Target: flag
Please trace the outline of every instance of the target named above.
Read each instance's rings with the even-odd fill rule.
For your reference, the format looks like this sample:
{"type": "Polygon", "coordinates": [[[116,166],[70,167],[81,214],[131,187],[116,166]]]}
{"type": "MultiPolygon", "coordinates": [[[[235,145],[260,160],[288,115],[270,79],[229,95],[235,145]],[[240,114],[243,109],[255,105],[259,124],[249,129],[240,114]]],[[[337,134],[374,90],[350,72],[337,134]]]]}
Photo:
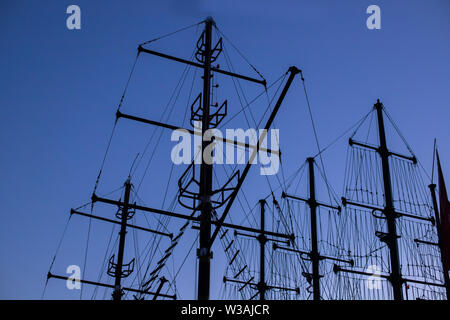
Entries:
{"type": "Polygon", "coordinates": [[[450,203],[448,199],[445,183],[439,158],[437,153],[438,174],[439,190],[439,199],[441,230],[441,239],[442,243],[441,254],[443,259],[444,267],[445,272],[448,273],[450,269],[450,203]]]}

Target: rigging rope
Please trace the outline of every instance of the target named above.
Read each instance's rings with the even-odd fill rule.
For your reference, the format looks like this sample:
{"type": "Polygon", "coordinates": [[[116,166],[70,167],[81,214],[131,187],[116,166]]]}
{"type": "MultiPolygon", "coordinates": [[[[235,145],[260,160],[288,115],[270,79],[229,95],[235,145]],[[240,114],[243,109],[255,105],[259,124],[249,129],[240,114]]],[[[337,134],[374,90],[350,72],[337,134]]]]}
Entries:
{"type": "MultiPolygon", "coordinates": [[[[326,174],[326,172],[324,164],[320,146],[316,127],[312,112],[308,94],[306,88],[305,80],[302,71],[300,71],[301,78],[303,86],[305,96],[308,109],[313,129],[316,144],[318,152],[318,154],[320,158],[321,165],[323,169],[323,172],[326,183],[327,181],[326,174]]],[[[329,188],[327,190],[330,202],[331,204],[331,196],[329,188]]],[[[327,188],[328,184],[329,183],[327,183],[327,188]]]]}
{"type": "MultiPolygon", "coordinates": [[[[261,78],[265,83],[266,81],[266,80],[261,73],[257,70],[255,66],[249,62],[249,61],[242,53],[226,36],[215,24],[214,26],[217,31],[224,39],[230,43],[230,44],[237,52],[246,62],[261,78]]],[[[263,85],[266,86],[266,84],[263,85]]]]}
{"type": "Polygon", "coordinates": [[[354,128],[357,127],[351,136],[352,138],[356,133],[357,131],[360,127],[365,121],[369,115],[374,111],[372,110],[370,110],[366,115],[353,125],[346,130],[340,135],[332,141],[313,157],[315,158],[326,151],[326,150],[332,146],[354,128]]]}
{"type": "Polygon", "coordinates": [[[188,26],[184,27],[172,32],[166,34],[150,40],[144,42],[139,45],[141,46],[146,45],[153,42],[157,41],[175,34],[180,32],[191,28],[200,24],[204,22],[204,20],[203,20],[199,22],[188,26]]]}
{"type": "MultiPolygon", "coordinates": [[[[109,138],[104,156],[101,165],[96,181],[94,187],[93,194],[95,194],[100,180],[105,163],[111,144],[112,140],[117,124],[118,118],[116,117],[111,133],[109,138]]],[[[120,109],[123,103],[129,84],[135,69],[138,58],[139,58],[140,52],[138,51],[130,73],[123,92],[117,109],[117,113],[120,109]]],[[[93,202],[91,206],[91,212],[93,208],[93,202]]]]}

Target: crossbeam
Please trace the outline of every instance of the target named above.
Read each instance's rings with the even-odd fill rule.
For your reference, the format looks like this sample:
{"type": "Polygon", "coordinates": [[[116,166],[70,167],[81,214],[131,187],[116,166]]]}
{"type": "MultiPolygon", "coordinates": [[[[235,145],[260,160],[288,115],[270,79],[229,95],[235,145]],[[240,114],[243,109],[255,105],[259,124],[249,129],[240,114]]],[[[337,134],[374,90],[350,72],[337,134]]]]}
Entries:
{"type": "MultiPolygon", "coordinates": [[[[241,236],[248,237],[256,239],[260,240],[258,239],[262,236],[260,235],[256,235],[243,233],[236,231],[234,233],[235,236],[241,236]]],[[[284,240],[276,239],[266,238],[266,241],[277,242],[286,243],[284,244],[289,245],[291,241],[290,239],[286,240],[284,240]]]]}
{"type": "MultiPolygon", "coordinates": [[[[92,281],[80,279],[78,279],[74,281],[78,281],[81,283],[110,288],[115,290],[115,286],[112,284],[107,284],[99,282],[92,281]]],[[[156,293],[148,291],[131,288],[126,287],[122,287],[123,290],[138,293],[152,295],[156,295],[156,293]]],[[[49,272],[47,275],[47,279],[53,278],[63,280],[74,280],[73,278],[64,276],[56,275],[49,272]]],[[[176,294],[174,295],[170,295],[158,293],[158,296],[172,299],[176,300],[176,294]]]]}
{"type": "Polygon", "coordinates": [[[439,243],[436,243],[432,242],[419,239],[415,238],[417,239],[414,239],[414,242],[419,244],[423,244],[435,246],[439,246],[439,243]]]}
{"type": "MultiPolygon", "coordinates": [[[[196,131],[191,129],[181,128],[177,126],[164,123],[157,121],[152,120],[123,113],[117,110],[116,115],[116,119],[123,118],[139,122],[157,126],[172,130],[184,130],[188,132],[193,135],[201,136],[201,131],[196,131]]],[[[214,140],[231,144],[249,149],[258,149],[258,147],[254,145],[250,145],[249,143],[238,141],[228,139],[221,137],[214,136],[214,140]]],[[[266,148],[260,147],[259,150],[261,151],[279,155],[280,157],[281,153],[280,150],[273,150],[266,148]]]]}
{"type": "MultiPolygon", "coordinates": [[[[140,45],[138,48],[138,53],[142,52],[160,57],[174,61],[186,64],[203,69],[206,67],[202,64],[191,61],[173,56],[167,54],[144,48],[140,45]]],[[[253,78],[248,76],[242,75],[224,70],[220,69],[216,67],[210,67],[211,71],[237,78],[256,83],[266,86],[266,80],[262,80],[253,78]]]]}
{"type": "MultiPolygon", "coordinates": [[[[284,247],[278,246],[278,245],[274,243],[273,246],[273,250],[279,249],[292,252],[306,255],[311,256],[311,253],[309,252],[304,251],[291,248],[284,247]]],[[[352,267],[354,264],[354,260],[349,260],[341,259],[333,257],[321,255],[319,255],[319,259],[322,260],[327,259],[325,260],[339,261],[337,262],[347,263],[351,265],[352,267]]]]}
{"type": "MultiPolygon", "coordinates": [[[[99,220],[120,225],[121,223],[118,221],[102,217],[89,214],[72,209],[71,210],[70,215],[75,214],[99,220]]],[[[173,235],[172,233],[166,233],[155,230],[150,229],[130,224],[126,224],[126,226],[132,228],[152,233],[164,236],[166,236],[172,239],[173,235]]]]}
{"type": "MultiPolygon", "coordinates": [[[[345,269],[335,264],[333,268],[334,273],[342,272],[355,274],[369,276],[377,276],[388,280],[390,279],[390,275],[386,274],[379,274],[375,275],[372,273],[370,273],[362,271],[355,270],[345,269]]],[[[426,285],[440,287],[445,287],[445,284],[430,282],[419,280],[407,278],[403,277],[401,280],[405,283],[410,282],[408,283],[413,283],[426,285]]]]}
{"type": "MultiPolygon", "coordinates": [[[[284,198],[288,198],[308,203],[312,202],[308,199],[292,195],[290,195],[284,192],[283,191],[281,197],[284,198]]],[[[315,201],[314,205],[315,204],[317,206],[321,206],[336,210],[340,213],[341,211],[341,207],[339,206],[335,206],[320,202],[321,201],[315,201]]]]}
{"type": "MultiPolygon", "coordinates": [[[[349,138],[349,144],[350,146],[355,145],[368,149],[373,150],[377,152],[380,152],[380,148],[378,147],[356,141],[351,138],[349,138]]],[[[412,162],[415,164],[417,163],[417,158],[414,156],[408,156],[394,152],[390,151],[388,151],[388,154],[396,157],[411,161],[412,162]]]]}
{"type": "MultiPolygon", "coordinates": [[[[232,279],[225,277],[223,279],[224,284],[226,282],[238,283],[255,287],[258,287],[259,285],[258,283],[254,283],[247,281],[243,281],[232,279]]],[[[276,289],[288,291],[293,291],[299,294],[300,290],[299,288],[288,288],[279,286],[267,285],[266,284],[266,288],[269,289],[276,289]]]]}
{"type": "MultiPolygon", "coordinates": [[[[129,208],[142,211],[155,213],[167,216],[169,216],[181,219],[193,221],[200,222],[200,218],[198,217],[177,213],[154,208],[142,206],[135,204],[129,204],[129,208]]],[[[92,202],[100,202],[118,206],[123,206],[123,202],[105,198],[99,197],[97,195],[93,194],[91,198],[92,202]]],[[[231,224],[229,223],[220,223],[224,227],[229,228],[251,232],[258,233],[262,230],[249,227],[231,224]]],[[[270,231],[264,231],[264,234],[276,237],[288,239],[294,239],[294,234],[288,235],[274,232],[270,231]]],[[[212,219],[211,224],[219,225],[220,222],[212,219]]]]}
{"type": "MultiPolygon", "coordinates": [[[[360,203],[348,200],[344,197],[342,197],[342,202],[344,206],[350,205],[363,208],[372,210],[372,212],[379,211],[384,213],[385,209],[383,208],[371,205],[365,204],[360,203]]],[[[394,212],[396,215],[410,218],[424,221],[428,221],[432,223],[434,226],[435,222],[435,221],[434,217],[423,217],[395,210],[395,212],[394,212]]]]}

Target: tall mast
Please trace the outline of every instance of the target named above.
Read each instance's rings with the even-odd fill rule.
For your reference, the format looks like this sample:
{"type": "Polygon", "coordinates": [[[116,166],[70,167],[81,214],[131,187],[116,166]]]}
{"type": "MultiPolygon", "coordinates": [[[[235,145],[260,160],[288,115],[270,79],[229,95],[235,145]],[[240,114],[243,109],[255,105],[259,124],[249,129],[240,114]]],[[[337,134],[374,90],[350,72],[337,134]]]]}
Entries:
{"type": "Polygon", "coordinates": [[[315,193],[315,187],[314,164],[314,158],[309,158],[307,159],[309,166],[309,190],[310,194],[308,203],[310,208],[311,235],[311,251],[310,256],[312,263],[313,296],[313,300],[320,300],[320,278],[319,269],[320,257],[318,249],[317,224],[317,218],[316,213],[317,205],[315,193]]]}
{"type": "MultiPolygon", "coordinates": [[[[115,285],[80,279],[81,283],[91,284],[114,289],[113,298],[120,301],[123,291],[133,292],[143,295],[152,295],[156,298],[161,297],[176,299],[176,295],[161,294],[162,285],[166,282],[164,277],[160,277],[160,284],[155,293],[149,290],[159,271],[164,267],[168,254],[161,259],[152,273],[153,277],[141,285],[139,289],[121,287],[121,279],[132,273],[134,268],[134,259],[128,264],[123,263],[125,244],[126,226],[172,238],[172,243],[168,250],[173,250],[185,228],[173,239],[171,234],[126,223],[137,210],[199,223],[199,246],[197,254],[199,260],[198,275],[198,288],[197,299],[206,301],[210,296],[210,260],[212,256],[211,247],[221,228],[230,228],[264,236],[269,235],[275,238],[267,240],[286,242],[276,238],[292,239],[294,235],[288,235],[261,229],[226,223],[225,220],[250,169],[252,161],[248,161],[242,174],[237,170],[226,184],[217,190],[212,190],[213,168],[212,161],[205,161],[202,155],[211,142],[202,140],[208,129],[217,127],[227,114],[227,99],[219,107],[218,103],[211,104],[211,80],[214,73],[255,83],[266,87],[266,80],[254,78],[212,66],[222,51],[222,37],[218,40],[216,45],[212,46],[212,29],[216,22],[209,16],[204,22],[205,29],[197,43],[197,49],[195,56],[197,62],[170,55],[145,48],[142,43],[138,48],[138,54],[144,53],[156,56],[193,67],[203,69],[203,90],[191,106],[191,124],[202,122],[202,133],[200,177],[198,182],[195,173],[195,158],[178,181],[179,191],[178,201],[183,207],[193,211],[190,215],[129,203],[129,196],[131,188],[131,183],[128,179],[125,185],[126,189],[124,201],[105,198],[97,196],[94,191],[92,202],[100,202],[119,207],[119,211],[116,216],[121,222],[71,209],[71,213],[107,222],[121,225],[118,263],[114,263],[114,256],[109,260],[108,275],[115,277],[115,285]],[[230,197],[212,200],[213,194],[222,194],[231,191],[230,197]],[[216,218],[215,209],[226,204],[222,216],[216,218]],[[187,184],[183,183],[183,177],[192,171],[191,179],[187,184]],[[237,177],[237,181],[235,187],[230,187],[231,181],[237,177]],[[199,188],[194,190],[189,189],[191,182],[199,188]],[[213,223],[216,227],[211,236],[211,229],[213,223]],[[210,109],[212,105],[217,108],[210,109]],[[195,215],[199,210],[201,214],[195,215]]],[[[290,74],[265,125],[266,130],[270,128],[290,86],[295,76],[301,71],[295,67],[290,67],[286,73],[290,74]]],[[[116,121],[123,118],[171,130],[182,129],[174,125],[123,113],[116,110],[116,121]]],[[[265,136],[258,137],[255,146],[248,143],[224,139],[222,141],[236,146],[240,146],[252,151],[251,158],[255,157],[258,151],[279,154],[279,151],[260,147],[265,136]]],[[[276,286],[265,286],[263,290],[274,289],[289,290],[298,292],[299,288],[284,288],[276,286]]],[[[69,279],[66,277],[52,274],[48,272],[48,278],[69,279]]],[[[256,287],[251,278],[243,283],[256,287]]],[[[196,130],[184,129],[192,135],[196,134],[196,130]]],[[[237,277],[242,271],[231,282],[242,283],[237,277]]]]}
{"type": "Polygon", "coordinates": [[[383,106],[378,99],[374,107],[377,113],[379,137],[380,144],[379,153],[381,159],[383,176],[385,203],[384,213],[386,217],[387,223],[388,233],[384,239],[389,248],[390,254],[390,259],[391,271],[389,279],[392,285],[393,289],[394,300],[403,300],[402,284],[403,282],[400,269],[399,256],[397,238],[398,238],[396,228],[396,214],[393,203],[391,180],[389,161],[389,152],[387,147],[384,123],[383,114],[383,106]]]}
{"type": "MultiPolygon", "coordinates": [[[[210,142],[202,140],[202,145],[201,154],[202,158],[200,178],[200,193],[199,195],[201,203],[200,226],[200,247],[198,251],[199,264],[198,273],[198,300],[208,300],[210,292],[210,265],[211,253],[209,248],[209,244],[211,235],[211,215],[212,209],[211,202],[212,180],[212,164],[207,164],[203,158],[203,152],[210,142]]],[[[203,92],[202,137],[204,137],[204,133],[209,129],[210,121],[210,96],[211,74],[211,52],[212,28],[214,21],[209,16],[205,22],[204,40],[205,38],[203,85],[203,92]]]]}
{"type": "Polygon", "coordinates": [[[128,216],[129,202],[130,197],[131,185],[130,178],[128,178],[125,183],[125,187],[124,204],[122,208],[121,217],[121,226],[119,234],[119,240],[118,257],[117,264],[115,270],[115,282],[114,291],[112,295],[113,299],[117,301],[122,299],[122,295],[121,280],[123,276],[122,273],[123,262],[125,243],[126,232],[128,216]]]}
{"type": "Polygon", "coordinates": [[[311,245],[311,251],[306,251],[290,248],[277,246],[277,248],[287,251],[299,253],[301,258],[306,259],[302,256],[307,256],[312,265],[311,272],[303,272],[303,276],[307,278],[308,284],[312,282],[313,292],[313,299],[317,301],[321,300],[320,283],[321,276],[319,270],[321,260],[329,260],[352,265],[354,264],[353,260],[340,259],[340,258],[323,255],[320,254],[318,248],[317,219],[317,207],[325,207],[333,210],[340,214],[342,207],[320,202],[316,199],[315,186],[315,174],[314,169],[315,161],[313,157],[309,157],[307,160],[309,167],[309,198],[305,199],[294,195],[290,195],[284,192],[282,194],[282,198],[286,198],[304,202],[310,207],[310,223],[311,245]]]}
{"type": "Polygon", "coordinates": [[[261,301],[265,300],[265,292],[267,287],[265,280],[265,246],[267,239],[264,233],[265,227],[265,208],[266,202],[263,198],[259,201],[260,205],[260,226],[261,232],[258,239],[260,243],[260,278],[258,286],[259,288],[259,293],[261,301]]]}
{"type": "MultiPolygon", "coordinates": [[[[384,215],[375,217],[386,221],[387,228],[387,232],[376,231],[375,234],[382,242],[386,243],[389,250],[390,266],[390,272],[377,275],[381,278],[385,279],[391,283],[393,291],[393,296],[394,300],[403,300],[403,283],[414,283],[424,285],[440,287],[445,287],[445,284],[420,280],[414,278],[404,277],[401,273],[398,243],[398,237],[396,227],[397,218],[403,217],[423,221],[427,221],[434,224],[436,220],[432,217],[426,217],[405,212],[397,211],[394,205],[392,190],[391,174],[389,161],[389,157],[392,156],[410,161],[414,164],[417,164],[417,159],[414,155],[410,156],[403,155],[389,150],[387,146],[383,115],[383,105],[378,99],[373,109],[377,112],[379,142],[379,146],[370,145],[349,139],[349,146],[353,145],[377,152],[380,157],[382,166],[384,199],[384,207],[380,207],[369,203],[361,203],[357,201],[347,199],[343,196],[342,201],[344,206],[353,206],[372,211],[372,214],[377,211],[384,215]]],[[[373,273],[365,271],[347,269],[337,265],[334,265],[334,273],[343,272],[372,277],[373,273]]],[[[424,244],[433,245],[437,244],[419,239],[414,239],[414,242],[424,244]]]]}
{"type": "MultiPolygon", "coordinates": [[[[226,277],[222,278],[224,282],[238,283],[244,285],[238,290],[240,291],[247,286],[251,286],[259,290],[249,299],[251,300],[259,295],[260,302],[266,300],[266,292],[273,289],[282,290],[282,291],[299,293],[299,288],[294,288],[278,286],[274,286],[267,283],[265,277],[265,247],[267,242],[269,241],[273,242],[273,249],[282,248],[275,243],[279,242],[288,245],[293,241],[295,235],[285,235],[283,240],[279,235],[272,234],[276,237],[266,237],[272,232],[265,230],[265,212],[266,200],[264,199],[259,200],[260,208],[260,231],[258,235],[255,235],[247,233],[242,233],[235,230],[234,235],[254,238],[260,243],[260,259],[259,282],[252,282],[255,277],[251,277],[248,281],[241,281],[226,277]]],[[[278,204],[274,198],[274,205],[278,207],[278,204]]]]}
{"type": "Polygon", "coordinates": [[[440,218],[439,210],[438,208],[436,196],[436,184],[433,183],[428,186],[430,190],[432,199],[433,206],[435,217],[435,223],[438,236],[438,245],[440,250],[441,256],[441,260],[443,271],[444,277],[444,281],[446,292],[447,300],[450,300],[450,281],[448,272],[446,272],[445,265],[442,253],[442,232],[440,218]]]}

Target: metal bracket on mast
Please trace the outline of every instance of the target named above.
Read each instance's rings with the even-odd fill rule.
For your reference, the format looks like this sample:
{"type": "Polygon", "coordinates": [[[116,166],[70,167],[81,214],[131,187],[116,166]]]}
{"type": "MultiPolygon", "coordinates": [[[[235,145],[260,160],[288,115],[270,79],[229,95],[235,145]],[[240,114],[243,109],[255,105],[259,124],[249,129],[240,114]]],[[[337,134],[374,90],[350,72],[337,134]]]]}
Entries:
{"type": "MultiPolygon", "coordinates": [[[[200,187],[200,183],[196,177],[196,171],[194,162],[192,162],[181,176],[178,181],[179,192],[178,195],[178,202],[184,207],[196,211],[200,209],[201,202],[199,189],[200,187]],[[184,200],[188,199],[189,203],[184,200]]],[[[220,189],[214,190],[211,191],[211,196],[209,200],[213,209],[217,209],[224,205],[229,199],[235,188],[229,185],[235,180],[239,180],[240,175],[240,171],[238,170],[234,172],[234,173],[220,189]]]]}
{"type": "MultiPolygon", "coordinates": [[[[205,31],[203,31],[197,42],[197,46],[196,44],[197,50],[195,56],[198,62],[203,63],[205,62],[204,58],[205,54],[206,36],[205,31]]],[[[223,42],[222,37],[221,37],[213,49],[211,49],[211,57],[210,62],[215,62],[222,51],[223,47],[223,42]]]]}

